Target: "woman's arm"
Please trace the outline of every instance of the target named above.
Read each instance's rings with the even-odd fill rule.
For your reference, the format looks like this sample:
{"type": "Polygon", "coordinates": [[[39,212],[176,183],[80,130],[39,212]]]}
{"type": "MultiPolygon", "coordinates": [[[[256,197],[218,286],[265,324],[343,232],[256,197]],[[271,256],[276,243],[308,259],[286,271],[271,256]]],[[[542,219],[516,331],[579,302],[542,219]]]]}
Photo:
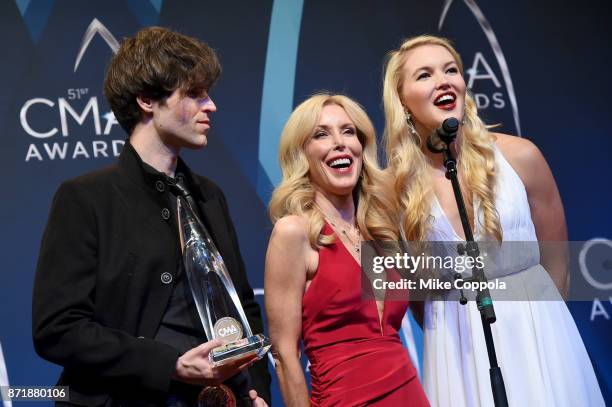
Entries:
{"type": "Polygon", "coordinates": [[[273,347],[273,354],[276,364],[276,371],[285,405],[289,407],[306,406],[310,405],[307,387],[300,360],[299,345],[301,334],[302,312],[302,299],[306,285],[308,271],[313,269],[313,255],[318,259],[317,252],[310,247],[307,230],[307,222],[299,216],[289,216],[281,219],[276,223],[270,239],[266,258],[265,277],[265,303],[270,335],[273,347]]]}
{"type": "Polygon", "coordinates": [[[500,134],[496,134],[498,147],[522,180],[525,186],[531,211],[532,220],[536,230],[538,241],[543,242],[560,242],[556,244],[545,243],[541,248],[541,262],[551,276],[562,296],[566,298],[569,291],[569,278],[566,246],[563,242],[567,242],[567,230],[563,206],[553,175],[545,159],[538,148],[529,140],[522,138],[500,134]]]}

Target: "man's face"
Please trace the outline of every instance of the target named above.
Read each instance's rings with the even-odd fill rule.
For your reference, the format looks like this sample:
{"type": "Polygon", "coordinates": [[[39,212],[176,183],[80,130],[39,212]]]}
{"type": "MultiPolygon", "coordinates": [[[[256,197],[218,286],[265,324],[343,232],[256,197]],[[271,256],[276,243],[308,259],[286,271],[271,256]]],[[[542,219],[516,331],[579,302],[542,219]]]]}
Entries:
{"type": "Polygon", "coordinates": [[[161,101],[154,102],[152,119],[155,128],[163,143],[178,149],[185,147],[193,149],[205,147],[207,143],[207,135],[210,129],[211,121],[211,113],[216,112],[216,107],[206,91],[198,95],[186,95],[178,89],[165,99],[165,103],[161,101]]]}

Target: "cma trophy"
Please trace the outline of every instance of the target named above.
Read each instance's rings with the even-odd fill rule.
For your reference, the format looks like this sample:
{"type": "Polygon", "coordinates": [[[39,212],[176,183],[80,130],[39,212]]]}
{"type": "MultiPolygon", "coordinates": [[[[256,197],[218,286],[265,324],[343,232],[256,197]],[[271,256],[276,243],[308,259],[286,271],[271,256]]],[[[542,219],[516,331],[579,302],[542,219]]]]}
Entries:
{"type": "Polygon", "coordinates": [[[195,214],[190,204],[191,198],[189,194],[181,185],[176,184],[181,193],[177,198],[177,206],[180,241],[183,254],[184,268],[199,316],[208,339],[221,339],[225,344],[214,349],[209,353],[209,358],[213,366],[223,365],[231,360],[244,357],[248,355],[256,355],[260,358],[264,356],[271,346],[269,339],[262,334],[253,334],[228,271],[219,252],[213,242],[207,230],[195,214]]]}

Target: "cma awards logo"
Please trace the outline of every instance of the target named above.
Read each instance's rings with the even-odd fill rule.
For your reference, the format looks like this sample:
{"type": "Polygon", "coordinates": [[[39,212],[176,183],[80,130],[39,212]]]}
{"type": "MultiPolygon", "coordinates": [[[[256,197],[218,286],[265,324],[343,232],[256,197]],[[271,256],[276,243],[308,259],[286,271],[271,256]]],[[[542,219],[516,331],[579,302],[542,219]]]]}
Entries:
{"type": "MultiPolygon", "coordinates": [[[[612,241],[604,238],[594,238],[584,243],[580,251],[578,260],[580,272],[587,283],[594,289],[608,294],[612,289],[612,281],[601,281],[601,276],[607,274],[609,276],[612,269],[612,241]],[[595,266],[595,270],[591,269],[595,266]]],[[[591,310],[590,321],[602,318],[609,321],[612,313],[612,295],[606,299],[602,300],[596,296],[593,300],[591,310]],[[605,309],[607,301],[609,309],[605,309]]]]}
{"type": "MultiPolygon", "coordinates": [[[[78,133],[80,126],[93,124],[95,136],[109,136],[114,127],[119,128],[118,123],[111,111],[100,114],[100,109],[98,96],[93,94],[89,87],[75,87],[66,89],[66,94],[53,99],[42,97],[31,98],[24,103],[20,110],[19,118],[22,129],[35,140],[29,144],[25,156],[25,162],[33,162],[49,160],[84,159],[100,158],[114,156],[118,156],[124,143],[123,139],[110,140],[106,139],[98,139],[85,142],[81,140],[74,140],[74,132],[78,133]],[[47,119],[50,115],[56,118],[54,124],[47,119]],[[56,124],[59,117],[59,126],[56,124]]],[[[84,33],[79,50],[74,63],[73,73],[76,73],[86,51],[95,36],[99,35],[115,54],[118,50],[119,43],[109,30],[98,20],[94,18],[84,33]]]]}
{"type": "MultiPolygon", "coordinates": [[[[508,103],[512,111],[513,121],[517,134],[521,134],[521,128],[517,101],[511,76],[503,51],[492,27],[474,0],[462,0],[477,21],[487,39],[500,71],[500,75],[496,75],[490,64],[486,59],[483,52],[476,52],[470,64],[465,64],[466,68],[465,72],[468,86],[479,109],[495,109],[500,110],[506,108],[508,103]],[[493,88],[488,87],[485,91],[480,91],[481,87],[485,88],[483,81],[489,81],[493,88]],[[477,92],[474,87],[478,80],[479,88],[477,92]]],[[[447,15],[454,0],[445,0],[438,24],[438,31],[442,30],[447,15]]]]}

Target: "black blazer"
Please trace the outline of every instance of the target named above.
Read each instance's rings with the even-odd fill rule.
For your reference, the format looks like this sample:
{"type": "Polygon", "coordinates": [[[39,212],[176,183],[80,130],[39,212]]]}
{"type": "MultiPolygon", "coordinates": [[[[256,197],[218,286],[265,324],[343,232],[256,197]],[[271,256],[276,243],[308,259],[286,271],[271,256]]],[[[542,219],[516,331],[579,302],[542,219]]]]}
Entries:
{"type": "MultiPolygon", "coordinates": [[[[108,403],[110,396],[162,400],[168,390],[179,352],[172,347],[153,340],[169,300],[180,254],[175,214],[168,207],[167,193],[159,175],[144,172],[140,158],[127,141],[118,161],[112,166],[64,182],[56,192],[41,246],[34,286],[33,301],[33,336],[35,349],[40,356],[65,368],[57,384],[70,386],[70,402],[79,405],[100,405],[108,403]]],[[[228,268],[254,333],[263,332],[261,313],[248,281],[225,198],[220,188],[211,181],[187,170],[186,175],[209,231],[228,268]]],[[[264,359],[250,368],[253,387],[260,396],[270,401],[270,376],[264,359]]]]}

